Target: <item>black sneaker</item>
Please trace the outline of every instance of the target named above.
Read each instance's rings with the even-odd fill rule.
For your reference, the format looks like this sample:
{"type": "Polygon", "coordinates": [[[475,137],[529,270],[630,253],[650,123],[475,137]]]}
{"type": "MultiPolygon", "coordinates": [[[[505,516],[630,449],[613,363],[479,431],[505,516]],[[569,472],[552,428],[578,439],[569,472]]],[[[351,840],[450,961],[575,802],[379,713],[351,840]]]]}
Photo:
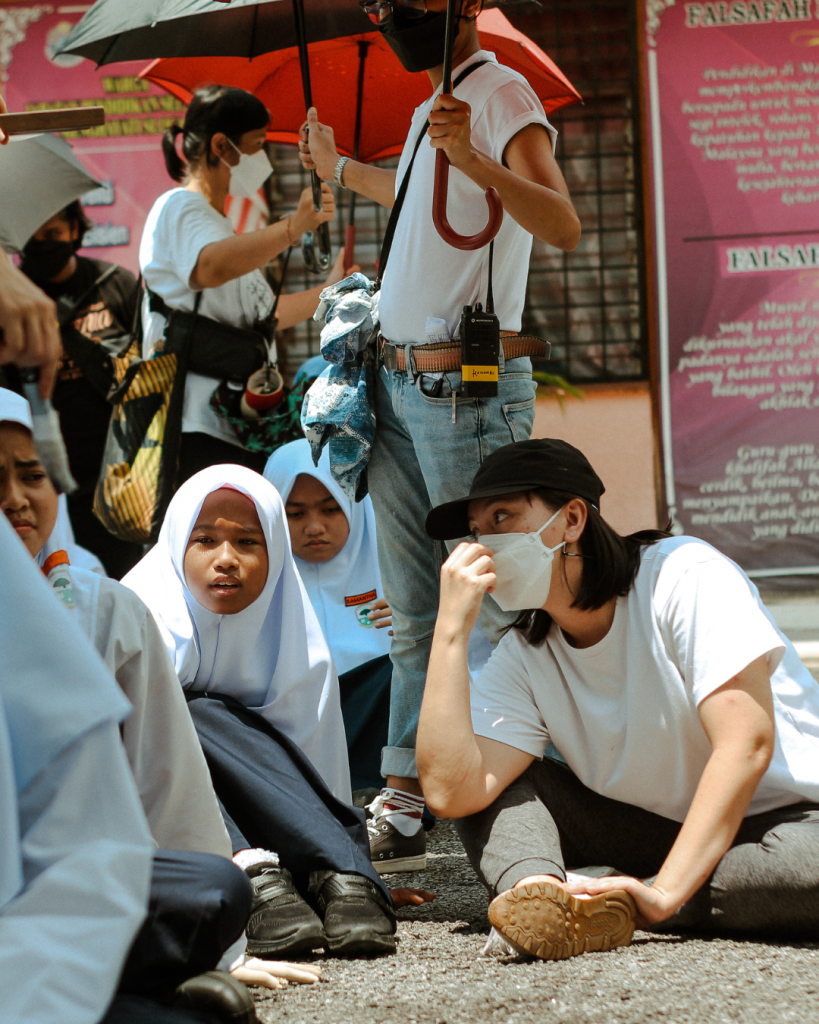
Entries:
{"type": "Polygon", "coordinates": [[[424,870],[426,866],[426,832],[420,827],[414,835],[406,836],[399,832],[386,816],[378,814],[367,821],[370,847],[370,858],[378,874],[424,870]]]}
{"type": "Polygon", "coordinates": [[[315,893],[317,906],[323,918],[328,950],[336,956],[347,956],[394,953],[396,948],[395,934],[396,920],[392,908],[375,883],[362,875],[327,872],[314,872],[311,878],[311,888],[315,893]]]}
{"type": "Polygon", "coordinates": [[[259,1024],[255,1011],[253,998],[244,984],[229,974],[218,971],[210,971],[187,980],[176,989],[173,1004],[175,1009],[206,1013],[223,1024],[259,1024]]]}
{"type": "Polygon", "coordinates": [[[288,870],[268,864],[260,864],[247,869],[255,893],[246,932],[248,938],[247,953],[261,957],[270,956],[275,958],[324,948],[327,940],[321,921],[299,893],[288,870]]]}

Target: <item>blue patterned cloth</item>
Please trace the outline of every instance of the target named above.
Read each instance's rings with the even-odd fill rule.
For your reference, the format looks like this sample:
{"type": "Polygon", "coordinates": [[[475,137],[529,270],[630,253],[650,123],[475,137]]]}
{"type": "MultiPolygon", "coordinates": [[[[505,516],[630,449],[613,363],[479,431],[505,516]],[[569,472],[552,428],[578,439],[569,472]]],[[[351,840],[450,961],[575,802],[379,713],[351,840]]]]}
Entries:
{"type": "Polygon", "coordinates": [[[372,282],[362,274],[356,273],[322,291],[314,320],[325,323],[321,333],[323,357],[332,365],[317,378],[306,394],[302,410],[302,427],[311,447],[314,464],[318,464],[324,445],[329,446],[330,472],[349,498],[358,502],[367,494],[366,469],[375,433],[375,418],[371,400],[373,385],[372,367],[363,364],[363,355],[367,342],[378,323],[378,295],[372,282]]]}

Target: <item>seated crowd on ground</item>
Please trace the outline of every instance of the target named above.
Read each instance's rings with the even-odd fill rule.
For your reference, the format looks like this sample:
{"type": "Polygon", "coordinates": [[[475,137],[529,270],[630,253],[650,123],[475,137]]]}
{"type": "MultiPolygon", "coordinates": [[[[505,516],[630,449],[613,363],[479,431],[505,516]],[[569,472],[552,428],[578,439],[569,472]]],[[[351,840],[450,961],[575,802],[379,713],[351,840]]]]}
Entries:
{"type": "MultiPolygon", "coordinates": [[[[16,390],[0,388],[0,552],[7,577],[0,624],[0,1024],[207,1024],[257,1021],[246,983],[275,987],[319,980],[318,956],[389,956],[397,951],[396,909],[434,900],[424,889],[388,887],[383,876],[425,867],[427,828],[450,818],[487,896],[494,949],[551,961],[628,944],[635,930],[819,940],[819,688],[739,567],[707,543],[658,529],[620,537],[600,513],[604,484],[584,454],[560,439],[528,440],[535,411],[530,362],[512,346],[500,374],[501,399],[459,397],[461,370],[407,377],[413,344],[381,342],[405,368],[399,384],[383,357],[376,399],[381,429],[368,466],[373,495],[353,502],[326,447],[316,462],[308,439],[253,446],[218,403],[247,401],[205,360],[178,391],[178,480],[151,545],[105,536],[93,498],[111,412],[103,404],[114,374],[106,328],[89,344],[73,336],[89,289],[101,288],[106,324],[121,335],[140,319],[143,366],[184,323],[205,321],[216,340],[294,325],[313,314],[322,286],[277,298],[262,269],[300,235],[332,220],[335,200],[325,183],[319,211],[306,189],[294,214],[248,235],[236,235],[222,214],[230,186],[254,193],[272,171],[262,150],[270,115],[256,96],[212,85],[195,93],[181,128],[168,129],[162,148],[173,187],[155,201],[139,249],[146,292],[140,308],[134,275],[76,255],[86,225],[80,206],[67,207],[44,224],[23,253],[22,270],[68,307],[56,332],[53,303],[7,260],[0,258],[0,363],[39,367],[42,399],[58,374],[55,406],[84,411],[85,433],[68,431],[68,457],[81,486],[65,504],[41,462],[30,405],[16,390]],[[460,441],[433,453],[440,421],[460,441]]],[[[576,246],[580,227],[552,153],[554,134],[539,103],[478,47],[477,0],[465,0],[460,57],[524,109],[493,119],[498,159],[481,158],[515,212],[502,222],[521,263],[534,234],[565,250],[576,246]]],[[[391,206],[396,175],[337,157],[331,129],[312,112],[299,149],[306,168],[316,159],[340,185],[343,173],[391,206]]],[[[432,139],[464,131],[464,107],[452,123],[436,98],[432,139]]],[[[446,0],[425,0],[431,20],[443,11],[446,0]]],[[[341,255],[324,284],[345,277],[341,255]]]]}

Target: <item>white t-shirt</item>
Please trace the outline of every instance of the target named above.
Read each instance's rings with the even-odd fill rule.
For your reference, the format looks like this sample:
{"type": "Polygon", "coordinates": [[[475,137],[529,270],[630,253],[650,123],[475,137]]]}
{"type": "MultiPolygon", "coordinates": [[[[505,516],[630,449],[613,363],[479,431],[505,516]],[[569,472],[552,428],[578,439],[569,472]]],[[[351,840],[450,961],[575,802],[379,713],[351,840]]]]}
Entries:
{"type": "MultiPolygon", "coordinates": [[[[436,151],[425,139],[418,148],[403,208],[400,214],[380,294],[379,311],[383,335],[392,342],[424,344],[427,316],[445,319],[451,337],[455,337],[464,304],[486,303],[488,246],[472,252],[453,248],[440,237],[432,221],[433,181],[436,151]]],[[[508,142],[528,124],[541,124],[549,131],[553,146],[556,136],[533,89],[520,74],[497,62],[495,55],[483,49],[455,68],[453,79],[474,62],[489,61],[454,89],[455,97],[470,104],[472,141],[477,149],[500,163],[508,142]]],[[[520,330],[532,241],[532,236],[505,212],[499,234],[495,238],[493,277],[495,308],[502,330],[520,330]]],[[[484,228],[489,217],[483,190],[456,168],[449,169],[448,219],[455,232],[472,235],[484,228]]],[[[396,194],[403,180],[417,139],[441,87],[416,110],[396,175],[396,194]]]]}
{"type": "Polygon", "coordinates": [[[551,739],[582,783],[597,793],[681,821],[685,818],[711,749],[696,709],[702,701],[759,656],[767,657],[774,699],[776,738],[774,757],[758,787],[747,813],[752,815],[803,800],[819,801],[819,687],[761,602],[757,589],[739,567],[706,543],[689,537],[666,539],[643,549],[641,565],[629,595],[618,599],[612,628],[602,641],[586,649],[572,648],[554,624],[541,648],[532,647],[513,629],[504,637],[471,690],[474,732],[500,741],[540,758],[551,739]]]}
{"type": "MultiPolygon", "coordinates": [[[[234,231],[230,221],[212,208],[203,195],[180,188],[174,188],[158,197],[147,217],[140,245],[139,262],[146,286],[158,295],[173,309],[193,310],[196,293],[190,286],[190,277],[205,246],[232,236],[234,231]]],[[[273,292],[259,269],[216,288],[205,288],[198,312],[220,322],[243,328],[252,328],[255,320],[266,317],[272,309],[273,292]]],[[[218,382],[212,378],[191,373],[187,375],[182,424],[182,432],[201,432],[242,447],[232,427],[209,409],[209,400],[218,382]]],[[[151,313],[146,295],[143,311],[144,334],[143,355],[147,356],[163,335],[166,321],[159,313],[151,313]]]]}

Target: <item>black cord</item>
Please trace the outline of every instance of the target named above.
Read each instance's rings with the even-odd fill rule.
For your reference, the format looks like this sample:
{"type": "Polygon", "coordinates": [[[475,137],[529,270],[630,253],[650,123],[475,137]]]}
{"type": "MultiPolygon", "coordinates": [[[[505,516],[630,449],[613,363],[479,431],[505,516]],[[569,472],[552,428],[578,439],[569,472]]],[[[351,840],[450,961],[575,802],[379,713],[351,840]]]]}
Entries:
{"type": "Polygon", "coordinates": [[[486,308],[486,313],[494,313],[493,282],[493,268],[494,246],[494,239],[489,244],[488,273],[486,308]]]}

